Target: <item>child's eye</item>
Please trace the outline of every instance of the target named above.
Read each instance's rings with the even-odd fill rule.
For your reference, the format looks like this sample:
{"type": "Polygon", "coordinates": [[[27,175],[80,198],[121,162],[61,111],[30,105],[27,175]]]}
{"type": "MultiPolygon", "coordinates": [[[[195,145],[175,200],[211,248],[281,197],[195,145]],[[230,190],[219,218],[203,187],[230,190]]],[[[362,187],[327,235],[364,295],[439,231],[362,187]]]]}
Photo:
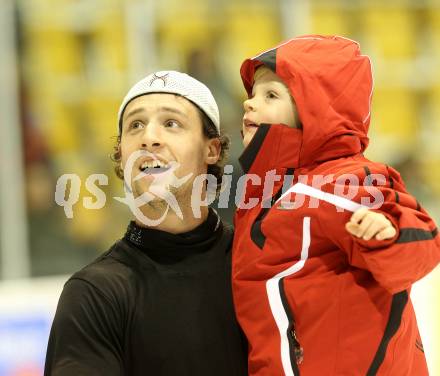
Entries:
{"type": "Polygon", "coordinates": [[[266,96],[267,98],[271,99],[276,98],[278,97],[276,93],[271,91],[267,93],[266,96]]]}
{"type": "Polygon", "coordinates": [[[165,127],[168,128],[175,128],[180,127],[180,125],[177,121],[173,120],[169,120],[165,122],[165,127]]]}

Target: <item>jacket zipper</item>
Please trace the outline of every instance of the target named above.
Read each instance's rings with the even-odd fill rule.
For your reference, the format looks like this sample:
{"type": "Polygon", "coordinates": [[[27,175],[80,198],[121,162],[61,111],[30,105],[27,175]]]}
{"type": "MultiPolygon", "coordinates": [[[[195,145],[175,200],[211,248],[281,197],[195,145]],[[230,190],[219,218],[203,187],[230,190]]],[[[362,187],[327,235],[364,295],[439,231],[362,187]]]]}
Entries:
{"type": "Polygon", "coordinates": [[[284,288],[284,278],[281,278],[279,282],[279,290],[282,303],[284,309],[289,323],[286,333],[289,345],[290,357],[290,361],[294,375],[299,376],[299,365],[303,362],[304,358],[304,350],[300,344],[297,335],[294,316],[291,308],[287,300],[284,288]]]}
{"type": "Polygon", "coordinates": [[[288,334],[288,339],[290,344],[290,348],[293,349],[293,358],[296,362],[297,365],[299,365],[303,362],[304,358],[304,350],[302,346],[300,344],[297,337],[296,332],[295,325],[294,321],[293,321],[289,323],[288,334]]]}

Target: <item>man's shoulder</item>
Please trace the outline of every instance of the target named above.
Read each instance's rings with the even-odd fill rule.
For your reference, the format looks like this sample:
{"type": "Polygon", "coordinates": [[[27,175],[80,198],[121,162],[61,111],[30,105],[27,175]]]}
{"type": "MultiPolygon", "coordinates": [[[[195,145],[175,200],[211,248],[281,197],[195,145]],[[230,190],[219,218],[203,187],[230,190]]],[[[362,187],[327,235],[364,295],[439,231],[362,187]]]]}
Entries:
{"type": "Polygon", "coordinates": [[[130,259],[129,254],[125,255],[126,251],[121,241],[117,241],[111,248],[99,256],[93,261],[72,275],[65,284],[74,283],[86,284],[107,296],[125,292],[128,289],[135,284],[137,272],[135,265],[135,261],[130,259]]]}
{"type": "Polygon", "coordinates": [[[129,266],[121,262],[113,256],[117,253],[119,253],[120,246],[118,241],[112,245],[109,249],[99,255],[92,261],[77,272],[73,274],[71,278],[89,278],[102,277],[102,275],[113,274],[113,272],[121,273],[122,272],[127,272],[129,266]]]}

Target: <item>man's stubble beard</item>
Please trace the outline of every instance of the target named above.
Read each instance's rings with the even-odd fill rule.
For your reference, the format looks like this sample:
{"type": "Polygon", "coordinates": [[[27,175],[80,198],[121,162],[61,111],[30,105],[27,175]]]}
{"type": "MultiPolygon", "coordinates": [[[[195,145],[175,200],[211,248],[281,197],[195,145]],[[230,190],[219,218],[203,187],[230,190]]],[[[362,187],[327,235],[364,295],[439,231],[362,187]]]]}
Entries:
{"type": "MultiPolygon", "coordinates": [[[[185,207],[191,206],[192,179],[181,186],[177,188],[169,184],[166,189],[162,190],[168,195],[175,198],[181,210],[185,207]]],[[[162,215],[166,209],[173,211],[166,199],[159,197],[151,192],[149,185],[145,191],[145,187],[139,187],[134,191],[139,194],[136,195],[135,198],[141,195],[145,192],[148,192],[156,197],[147,203],[140,207],[140,209],[156,212],[158,216],[162,215]]]]}

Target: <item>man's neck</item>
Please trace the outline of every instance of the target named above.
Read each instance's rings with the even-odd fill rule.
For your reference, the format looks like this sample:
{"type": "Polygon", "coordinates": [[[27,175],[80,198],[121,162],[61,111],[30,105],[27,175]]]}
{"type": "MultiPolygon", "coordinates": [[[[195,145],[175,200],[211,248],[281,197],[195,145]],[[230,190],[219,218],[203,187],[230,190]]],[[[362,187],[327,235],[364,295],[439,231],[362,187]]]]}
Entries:
{"type": "MultiPolygon", "coordinates": [[[[207,220],[209,208],[205,207],[200,207],[200,218],[195,217],[191,207],[190,206],[186,207],[181,207],[182,213],[182,219],[169,207],[168,212],[160,223],[154,226],[144,223],[137,218],[135,218],[136,224],[141,227],[146,227],[163,231],[174,234],[184,233],[192,230],[207,220]]],[[[149,207],[147,207],[142,211],[144,216],[153,220],[157,220],[163,216],[165,209],[159,210],[149,207]]]]}

